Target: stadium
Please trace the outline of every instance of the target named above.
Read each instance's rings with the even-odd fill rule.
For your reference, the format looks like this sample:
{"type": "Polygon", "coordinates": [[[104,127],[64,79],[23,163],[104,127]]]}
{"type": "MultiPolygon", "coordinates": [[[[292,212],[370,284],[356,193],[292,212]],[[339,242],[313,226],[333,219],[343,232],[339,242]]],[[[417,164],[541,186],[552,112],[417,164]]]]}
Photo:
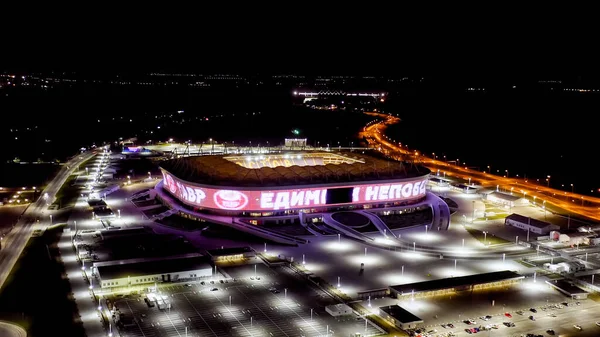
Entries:
{"type": "Polygon", "coordinates": [[[395,161],[381,157],[350,152],[306,151],[296,151],[287,153],[213,155],[207,156],[183,157],[162,162],[160,166],[164,179],[156,185],[155,190],[159,199],[172,210],[188,218],[215,221],[222,223],[259,225],[272,221],[308,223],[312,221],[325,221],[323,214],[344,211],[358,211],[370,209],[406,208],[426,202],[428,198],[427,187],[430,172],[427,168],[409,163],[395,161]]]}

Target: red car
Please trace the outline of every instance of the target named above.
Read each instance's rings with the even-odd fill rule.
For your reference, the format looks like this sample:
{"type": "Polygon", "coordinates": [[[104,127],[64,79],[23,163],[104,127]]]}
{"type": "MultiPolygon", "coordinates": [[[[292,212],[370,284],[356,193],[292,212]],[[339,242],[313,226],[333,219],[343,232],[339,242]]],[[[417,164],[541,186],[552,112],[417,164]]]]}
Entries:
{"type": "Polygon", "coordinates": [[[512,318],[512,315],[510,313],[507,312],[503,314],[508,318],[512,318]]]}

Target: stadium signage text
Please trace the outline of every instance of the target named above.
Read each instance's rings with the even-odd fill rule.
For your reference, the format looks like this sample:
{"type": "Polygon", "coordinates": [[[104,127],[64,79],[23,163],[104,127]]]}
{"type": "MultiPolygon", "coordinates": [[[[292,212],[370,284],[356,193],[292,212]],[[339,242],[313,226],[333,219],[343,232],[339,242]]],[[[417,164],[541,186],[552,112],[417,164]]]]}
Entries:
{"type": "Polygon", "coordinates": [[[332,205],[357,204],[375,202],[398,202],[415,199],[425,196],[427,179],[423,179],[389,184],[375,184],[355,186],[344,186],[347,188],[352,187],[351,202],[335,203],[327,203],[327,189],[321,188],[313,188],[267,191],[244,191],[198,187],[180,181],[164,171],[164,188],[181,201],[189,205],[204,208],[228,210],[255,211],[266,211],[328,206],[332,205]]]}

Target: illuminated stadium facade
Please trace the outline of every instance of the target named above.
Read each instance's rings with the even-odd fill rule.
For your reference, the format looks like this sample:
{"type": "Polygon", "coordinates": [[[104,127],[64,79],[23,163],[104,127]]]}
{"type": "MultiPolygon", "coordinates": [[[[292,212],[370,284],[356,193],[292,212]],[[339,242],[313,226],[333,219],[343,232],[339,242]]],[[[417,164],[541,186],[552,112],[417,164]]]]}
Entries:
{"type": "Polygon", "coordinates": [[[426,168],[387,159],[352,153],[318,151],[271,154],[202,156],[180,158],[163,162],[161,168],[164,180],[156,186],[186,209],[195,213],[234,216],[275,216],[354,209],[411,205],[422,201],[426,196],[426,187],[430,172],[426,168]]]}

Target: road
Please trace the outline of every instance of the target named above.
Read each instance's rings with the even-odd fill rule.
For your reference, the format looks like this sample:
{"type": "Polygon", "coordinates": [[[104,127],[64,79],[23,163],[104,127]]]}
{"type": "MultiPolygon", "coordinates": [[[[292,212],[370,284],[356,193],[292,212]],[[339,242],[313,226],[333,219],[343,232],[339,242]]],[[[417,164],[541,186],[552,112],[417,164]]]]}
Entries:
{"type": "Polygon", "coordinates": [[[600,198],[557,189],[550,187],[550,176],[542,183],[518,177],[499,176],[486,172],[479,171],[459,165],[461,163],[438,160],[436,156],[430,157],[424,155],[418,151],[410,149],[405,145],[393,140],[384,133],[387,127],[400,122],[399,118],[385,114],[375,113],[367,113],[379,119],[379,121],[366,124],[359,136],[366,138],[369,145],[394,158],[417,162],[428,168],[435,174],[440,171],[440,175],[457,178],[482,186],[509,192],[516,195],[521,195],[530,199],[542,206],[551,205],[571,213],[580,215],[595,220],[600,220],[600,198]]]}
{"type": "Polygon", "coordinates": [[[81,164],[95,155],[95,153],[86,153],[74,157],[64,164],[60,171],[56,175],[47,185],[40,195],[38,199],[27,208],[13,229],[2,241],[2,248],[0,251],[0,288],[1,290],[6,279],[20,256],[32,233],[37,219],[40,219],[41,224],[47,221],[48,225],[51,218],[43,219],[42,216],[50,213],[44,212],[47,208],[47,200],[43,196],[47,193],[49,197],[48,201],[51,202],[56,194],[60,189],[67,179],[77,168],[81,164]]]}

